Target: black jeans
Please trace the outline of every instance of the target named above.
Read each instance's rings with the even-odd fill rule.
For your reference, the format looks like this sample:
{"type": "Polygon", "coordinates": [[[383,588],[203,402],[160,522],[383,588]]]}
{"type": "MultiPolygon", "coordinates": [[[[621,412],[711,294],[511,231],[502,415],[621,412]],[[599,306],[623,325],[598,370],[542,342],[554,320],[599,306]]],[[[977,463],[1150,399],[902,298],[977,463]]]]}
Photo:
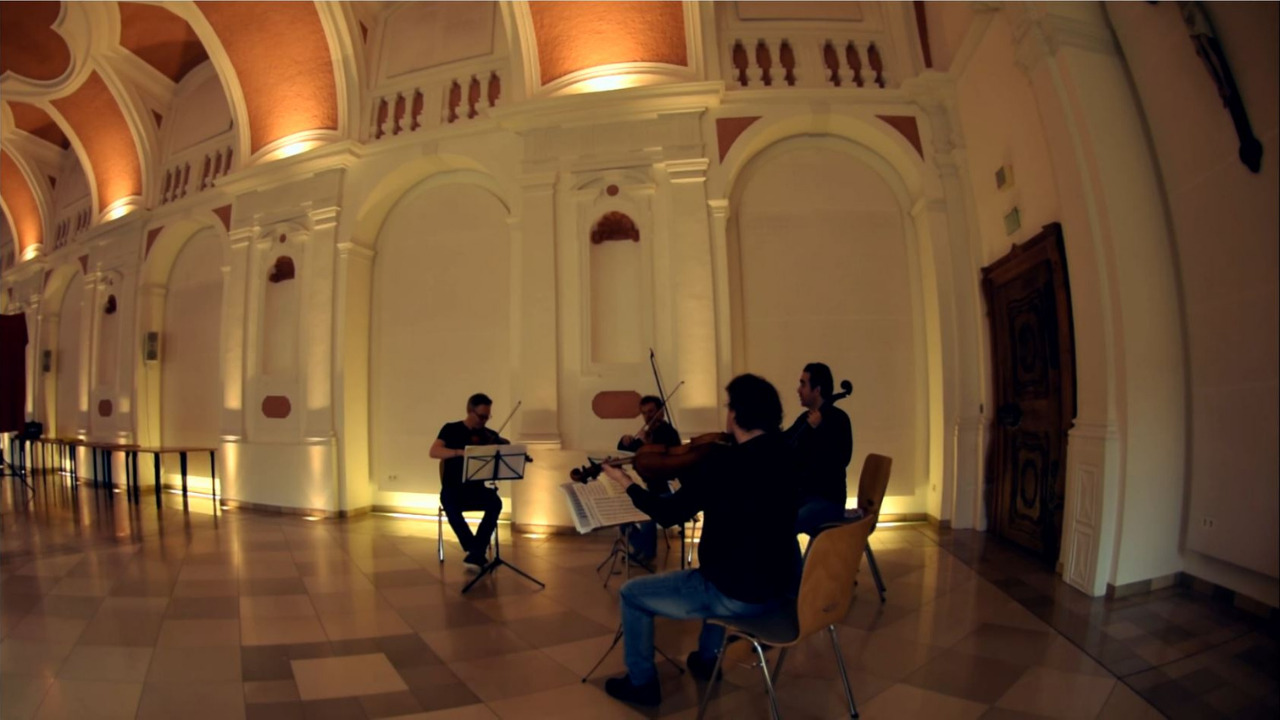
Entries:
{"type": "Polygon", "coordinates": [[[503,505],[496,489],[489,488],[478,482],[471,482],[447,486],[442,489],[440,499],[450,525],[463,548],[466,552],[481,555],[485,553],[497,524],[503,505]],[[476,533],[472,533],[463,515],[463,511],[483,511],[484,515],[476,533]]]}

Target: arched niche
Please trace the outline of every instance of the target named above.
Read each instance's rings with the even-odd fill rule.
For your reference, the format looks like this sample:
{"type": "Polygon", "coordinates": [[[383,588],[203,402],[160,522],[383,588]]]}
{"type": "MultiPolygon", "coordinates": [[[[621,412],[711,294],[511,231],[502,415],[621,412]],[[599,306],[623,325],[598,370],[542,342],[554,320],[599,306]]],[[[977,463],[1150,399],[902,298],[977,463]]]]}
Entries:
{"type": "Polygon", "coordinates": [[[51,331],[47,349],[51,350],[52,401],[47,405],[53,412],[54,421],[50,430],[59,437],[73,437],[84,430],[81,414],[87,409],[86,387],[82,381],[82,351],[83,305],[86,293],[84,279],[77,266],[67,268],[61,296],[55,300],[56,318],[46,317],[46,332],[51,331]]]}
{"type": "MultiPolygon", "coordinates": [[[[223,234],[221,228],[205,227],[186,239],[173,262],[165,282],[158,360],[143,363],[159,371],[159,441],[166,446],[217,447],[220,441],[222,394],[220,367],[220,344],[223,278],[221,268],[223,260],[223,234]]],[[[191,455],[189,471],[193,489],[206,492],[204,484],[209,476],[208,459],[204,452],[191,455]]],[[[177,458],[165,458],[165,483],[179,483],[177,458]]]]}
{"type": "Polygon", "coordinates": [[[449,181],[447,174],[420,183],[403,194],[386,216],[377,237],[372,277],[369,372],[370,384],[369,420],[372,477],[383,499],[374,504],[407,505],[388,493],[437,493],[439,489],[438,462],[423,460],[442,423],[463,418],[467,396],[483,391],[495,399],[495,418],[512,407],[512,250],[506,205],[482,185],[449,181]]]}
{"type": "Polygon", "coordinates": [[[761,152],[742,168],[730,199],[728,243],[734,373],[753,371],[777,385],[790,418],[800,411],[794,390],[806,362],[827,362],[838,380],[851,379],[855,393],[840,405],[852,418],[854,430],[854,458],[849,467],[850,496],[856,494],[857,473],[867,452],[894,457],[894,479],[888,495],[898,497],[898,511],[925,512],[928,489],[929,418],[927,348],[914,229],[903,184],[875,156],[846,139],[830,136],[781,140],[761,152]]]}

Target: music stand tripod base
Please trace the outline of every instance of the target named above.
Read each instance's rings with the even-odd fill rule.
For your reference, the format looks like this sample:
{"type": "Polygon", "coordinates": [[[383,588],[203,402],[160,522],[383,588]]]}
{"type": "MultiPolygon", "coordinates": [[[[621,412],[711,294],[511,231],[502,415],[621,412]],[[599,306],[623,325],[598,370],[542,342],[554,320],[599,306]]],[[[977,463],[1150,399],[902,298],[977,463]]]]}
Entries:
{"type": "MultiPolygon", "coordinates": [[[[524,445],[493,445],[489,446],[467,446],[464,451],[464,482],[491,482],[522,479],[526,453],[524,445]]],[[[466,593],[483,578],[493,573],[500,567],[506,567],[528,580],[545,589],[546,584],[501,558],[500,547],[495,545],[494,559],[482,568],[478,575],[467,583],[462,590],[462,594],[466,593]]]]}

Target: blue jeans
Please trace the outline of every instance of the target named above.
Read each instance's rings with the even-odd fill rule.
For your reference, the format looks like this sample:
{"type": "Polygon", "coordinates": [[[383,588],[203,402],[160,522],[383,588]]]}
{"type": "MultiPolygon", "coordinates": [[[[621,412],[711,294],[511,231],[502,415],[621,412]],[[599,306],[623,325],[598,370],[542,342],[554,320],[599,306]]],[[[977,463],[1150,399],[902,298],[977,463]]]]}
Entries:
{"type": "MultiPolygon", "coordinates": [[[[781,600],[761,604],[745,603],[725,596],[708,581],[698,568],[633,579],[623,585],[620,593],[625,662],[632,685],[643,685],[656,680],[657,674],[654,658],[654,616],[660,616],[682,620],[715,617],[752,617],[778,609],[781,600]]],[[[699,640],[699,653],[706,659],[713,658],[719,650],[725,635],[724,627],[704,622],[699,640]]]]}

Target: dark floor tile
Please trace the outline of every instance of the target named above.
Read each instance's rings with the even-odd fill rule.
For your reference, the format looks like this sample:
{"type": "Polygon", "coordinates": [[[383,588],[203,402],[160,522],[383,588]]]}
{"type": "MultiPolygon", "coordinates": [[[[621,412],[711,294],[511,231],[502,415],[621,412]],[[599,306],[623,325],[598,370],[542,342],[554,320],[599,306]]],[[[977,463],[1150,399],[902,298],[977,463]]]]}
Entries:
{"type": "Polygon", "coordinates": [[[330,642],[326,641],[322,642],[302,643],[280,646],[285,648],[287,657],[292,660],[299,660],[332,657],[336,655],[330,642]]]}
{"type": "Polygon", "coordinates": [[[240,579],[240,595],[291,595],[304,594],[308,591],[300,577],[291,577],[287,578],[240,579]]]}
{"type": "Polygon", "coordinates": [[[365,712],[359,698],[337,698],[333,699],[306,701],[302,701],[303,717],[307,720],[367,720],[368,716],[365,712]]]}
{"type": "Polygon", "coordinates": [[[243,682],[287,680],[293,678],[288,646],[241,646],[241,666],[242,678],[243,682]]]}
{"type": "Polygon", "coordinates": [[[369,654],[382,652],[377,638],[356,638],[356,639],[333,641],[330,644],[333,650],[333,657],[339,657],[369,654]]]}
{"type": "Polygon", "coordinates": [[[305,716],[302,701],[293,702],[250,704],[246,705],[246,720],[305,720],[305,716]]]}
{"type": "Polygon", "coordinates": [[[166,619],[239,619],[239,599],[235,597],[173,597],[167,609],[166,614],[166,619]]]}
{"type": "Polygon", "coordinates": [[[412,693],[406,692],[389,693],[365,696],[358,698],[368,718],[372,720],[413,714],[422,712],[422,707],[412,693]]]}
{"type": "Polygon", "coordinates": [[[443,662],[418,634],[404,635],[378,638],[377,643],[379,648],[387,657],[394,667],[398,669],[418,666],[439,664],[443,662]]]}
{"type": "Polygon", "coordinates": [[[987,657],[977,656],[949,649],[906,677],[905,682],[916,687],[985,704],[994,704],[1027,671],[1027,666],[987,657]]]}
{"type": "Polygon", "coordinates": [[[410,691],[423,710],[427,712],[480,703],[482,701],[464,684],[460,682],[455,684],[436,685],[428,688],[415,688],[411,686],[410,691]]]}

